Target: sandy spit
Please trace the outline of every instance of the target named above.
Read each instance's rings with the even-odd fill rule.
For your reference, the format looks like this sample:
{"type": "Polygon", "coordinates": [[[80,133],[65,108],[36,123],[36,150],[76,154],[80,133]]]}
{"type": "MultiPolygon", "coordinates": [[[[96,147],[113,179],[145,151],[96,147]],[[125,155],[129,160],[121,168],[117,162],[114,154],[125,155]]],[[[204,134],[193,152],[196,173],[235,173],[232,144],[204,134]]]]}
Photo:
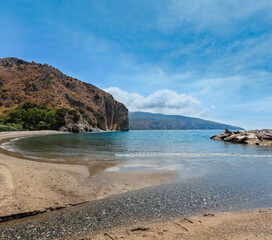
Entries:
{"type": "MultiPolygon", "coordinates": [[[[127,173],[113,172],[105,172],[102,170],[91,169],[85,165],[67,164],[61,164],[33,161],[28,160],[8,154],[6,150],[0,150],[0,217],[27,212],[39,211],[43,211],[79,203],[107,197],[110,195],[117,194],[141,188],[170,182],[175,179],[175,173],[171,172],[159,172],[147,173],[131,172],[127,173]],[[96,171],[96,176],[90,176],[90,170],[96,171]]],[[[55,134],[61,134],[59,131],[44,131],[6,132],[0,132],[0,142],[14,138],[38,135],[55,134]]]]}

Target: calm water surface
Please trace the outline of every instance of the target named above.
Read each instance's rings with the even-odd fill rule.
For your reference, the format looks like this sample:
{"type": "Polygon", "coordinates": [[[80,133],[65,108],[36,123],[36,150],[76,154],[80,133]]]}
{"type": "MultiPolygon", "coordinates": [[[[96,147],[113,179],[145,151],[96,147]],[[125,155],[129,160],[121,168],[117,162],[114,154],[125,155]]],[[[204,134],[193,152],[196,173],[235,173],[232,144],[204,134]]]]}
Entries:
{"type": "Polygon", "coordinates": [[[7,147],[11,149],[18,150],[33,158],[42,158],[48,161],[64,161],[79,162],[88,164],[101,163],[109,163],[108,167],[105,171],[127,171],[138,170],[142,171],[159,170],[172,170],[177,172],[181,178],[185,178],[204,175],[234,169],[252,167],[255,165],[272,166],[272,147],[252,146],[228,143],[210,140],[210,137],[223,131],[197,130],[191,131],[140,131],[118,132],[95,133],[81,134],[71,134],[40,136],[30,137],[17,140],[7,147]]]}

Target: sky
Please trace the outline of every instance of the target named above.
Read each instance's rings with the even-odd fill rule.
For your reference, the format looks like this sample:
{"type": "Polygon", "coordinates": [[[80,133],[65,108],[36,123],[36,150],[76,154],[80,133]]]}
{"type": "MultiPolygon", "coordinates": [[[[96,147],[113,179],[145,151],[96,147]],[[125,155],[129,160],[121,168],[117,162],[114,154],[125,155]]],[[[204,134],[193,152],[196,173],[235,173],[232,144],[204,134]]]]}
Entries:
{"type": "Polygon", "coordinates": [[[140,111],[191,116],[240,126],[247,129],[272,128],[272,0],[198,0],[194,1],[182,0],[76,0],[0,0],[0,58],[15,57],[28,61],[46,63],[59,69],[66,74],[92,84],[112,94],[116,100],[123,102],[130,111],[140,111]]]}

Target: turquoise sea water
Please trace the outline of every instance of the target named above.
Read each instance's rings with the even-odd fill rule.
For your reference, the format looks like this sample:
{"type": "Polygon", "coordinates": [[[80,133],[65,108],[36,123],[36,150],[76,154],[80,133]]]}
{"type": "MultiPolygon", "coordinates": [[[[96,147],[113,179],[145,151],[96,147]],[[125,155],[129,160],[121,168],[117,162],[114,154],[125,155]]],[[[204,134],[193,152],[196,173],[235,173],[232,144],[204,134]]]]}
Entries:
{"type": "Polygon", "coordinates": [[[242,169],[261,165],[271,167],[272,165],[272,147],[267,147],[243,145],[210,140],[210,137],[223,131],[197,130],[190,131],[140,131],[118,132],[93,133],[83,134],[71,134],[40,136],[31,137],[20,139],[11,143],[7,148],[20,151],[24,154],[33,158],[41,158],[47,161],[67,161],[84,163],[90,166],[95,163],[104,163],[106,167],[106,171],[147,171],[167,170],[176,171],[180,178],[190,178],[196,176],[210,175],[217,172],[231,171],[231,169],[242,169]]]}

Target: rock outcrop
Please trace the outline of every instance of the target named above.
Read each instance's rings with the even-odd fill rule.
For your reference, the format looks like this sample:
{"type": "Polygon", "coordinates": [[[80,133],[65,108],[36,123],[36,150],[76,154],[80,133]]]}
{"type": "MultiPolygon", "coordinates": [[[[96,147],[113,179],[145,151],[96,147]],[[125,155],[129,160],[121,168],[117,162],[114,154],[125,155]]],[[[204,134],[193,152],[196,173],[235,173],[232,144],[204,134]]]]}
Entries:
{"type": "Polygon", "coordinates": [[[216,140],[229,142],[245,144],[264,145],[271,145],[272,147],[272,129],[255,130],[251,131],[244,130],[240,130],[236,132],[232,132],[227,129],[226,128],[225,132],[211,137],[211,139],[216,140]]]}
{"type": "Polygon", "coordinates": [[[18,107],[26,102],[30,102],[35,103],[40,109],[66,109],[68,113],[74,110],[72,119],[65,119],[65,124],[60,130],[75,132],[83,132],[97,130],[115,131],[122,130],[129,130],[128,110],[123,104],[118,102],[108,93],[92,85],[68,76],[62,73],[58,70],[46,64],[41,64],[33,62],[28,62],[14,58],[0,59],[0,113],[7,112],[18,107]]]}

